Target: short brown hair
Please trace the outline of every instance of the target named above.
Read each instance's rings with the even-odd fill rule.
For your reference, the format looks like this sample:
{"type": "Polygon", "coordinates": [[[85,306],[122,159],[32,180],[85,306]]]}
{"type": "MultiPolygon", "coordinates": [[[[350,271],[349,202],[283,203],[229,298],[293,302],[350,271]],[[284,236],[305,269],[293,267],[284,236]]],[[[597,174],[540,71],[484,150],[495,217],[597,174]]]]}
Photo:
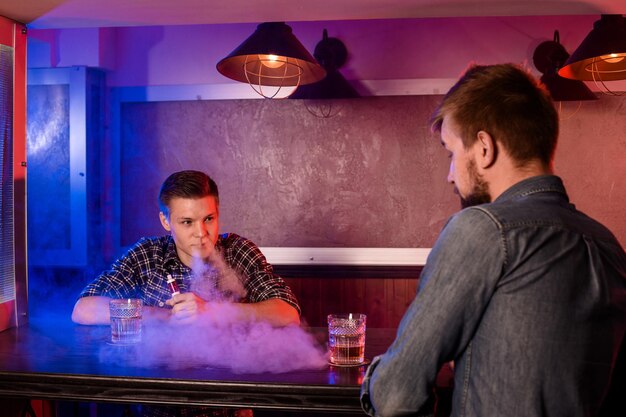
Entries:
{"type": "Polygon", "coordinates": [[[531,160],[537,159],[549,166],[554,155],[558,136],[558,116],[549,93],[539,82],[524,70],[514,64],[501,64],[485,66],[472,65],[446,95],[431,119],[433,131],[440,131],[445,116],[449,116],[460,131],[464,146],[468,149],[477,139],[477,132],[482,131],[489,133],[496,142],[502,144],[511,156],[522,165],[531,160]]]}
{"type": "Polygon", "coordinates": [[[213,196],[216,200],[216,204],[219,204],[219,194],[217,184],[206,174],[200,171],[188,170],[173,173],[162,184],[159,194],[159,206],[161,211],[167,216],[169,216],[169,203],[174,198],[179,198],[196,199],[208,196],[213,196]]]}

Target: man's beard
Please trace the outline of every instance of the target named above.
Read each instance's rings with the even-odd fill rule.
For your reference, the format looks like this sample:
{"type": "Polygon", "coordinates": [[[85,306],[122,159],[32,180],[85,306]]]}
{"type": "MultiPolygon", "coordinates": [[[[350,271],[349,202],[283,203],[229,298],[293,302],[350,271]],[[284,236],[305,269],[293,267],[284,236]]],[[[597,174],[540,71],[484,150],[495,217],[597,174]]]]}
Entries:
{"type": "Polygon", "coordinates": [[[488,190],[488,185],[483,178],[478,172],[476,168],[476,164],[473,160],[469,162],[467,170],[469,178],[472,184],[472,191],[465,197],[460,196],[461,204],[461,208],[465,208],[491,202],[491,197],[488,190]]]}

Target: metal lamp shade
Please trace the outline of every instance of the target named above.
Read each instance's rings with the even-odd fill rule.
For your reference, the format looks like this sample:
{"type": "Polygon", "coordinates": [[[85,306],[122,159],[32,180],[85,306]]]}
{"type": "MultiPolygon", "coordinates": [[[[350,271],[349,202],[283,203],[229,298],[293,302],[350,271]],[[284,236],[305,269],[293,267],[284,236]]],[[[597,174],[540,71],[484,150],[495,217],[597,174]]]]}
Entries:
{"type": "Polygon", "coordinates": [[[234,80],[255,86],[286,87],[295,87],[319,81],[325,77],[326,71],[293,35],[291,27],[281,22],[272,22],[259,24],[256,31],[231,53],[217,64],[217,70],[223,75],[234,80]]]}
{"type": "Polygon", "coordinates": [[[600,20],[596,21],[593,29],[569,58],[558,72],[560,76],[572,79],[590,81],[610,81],[626,79],[626,21],[622,15],[602,15],[600,20]]]}

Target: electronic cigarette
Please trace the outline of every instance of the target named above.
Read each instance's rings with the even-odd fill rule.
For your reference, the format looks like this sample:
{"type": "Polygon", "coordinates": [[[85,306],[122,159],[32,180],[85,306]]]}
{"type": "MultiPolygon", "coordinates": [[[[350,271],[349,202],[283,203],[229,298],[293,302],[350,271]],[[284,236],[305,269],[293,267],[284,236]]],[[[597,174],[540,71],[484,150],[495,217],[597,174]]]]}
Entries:
{"type": "Polygon", "coordinates": [[[175,279],[169,274],[167,276],[167,284],[169,289],[173,296],[181,293],[178,285],[175,279]]]}

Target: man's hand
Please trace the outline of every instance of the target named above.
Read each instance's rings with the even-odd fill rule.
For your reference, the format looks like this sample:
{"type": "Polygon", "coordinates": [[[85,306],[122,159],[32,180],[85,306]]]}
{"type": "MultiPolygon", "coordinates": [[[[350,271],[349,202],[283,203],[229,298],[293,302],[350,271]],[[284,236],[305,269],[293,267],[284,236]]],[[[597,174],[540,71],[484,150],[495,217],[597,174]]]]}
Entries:
{"type": "Polygon", "coordinates": [[[186,324],[195,322],[199,316],[207,312],[208,308],[207,302],[206,302],[192,292],[188,292],[186,293],[177,294],[165,302],[167,305],[172,306],[170,322],[175,323],[186,324]]]}
{"type": "Polygon", "coordinates": [[[173,324],[188,324],[202,322],[217,325],[228,325],[234,323],[252,321],[264,321],[276,326],[299,325],[300,321],[298,311],[285,301],[278,299],[271,299],[255,303],[231,303],[206,301],[191,292],[174,295],[166,301],[167,305],[171,306],[169,322],[173,324]]]}

